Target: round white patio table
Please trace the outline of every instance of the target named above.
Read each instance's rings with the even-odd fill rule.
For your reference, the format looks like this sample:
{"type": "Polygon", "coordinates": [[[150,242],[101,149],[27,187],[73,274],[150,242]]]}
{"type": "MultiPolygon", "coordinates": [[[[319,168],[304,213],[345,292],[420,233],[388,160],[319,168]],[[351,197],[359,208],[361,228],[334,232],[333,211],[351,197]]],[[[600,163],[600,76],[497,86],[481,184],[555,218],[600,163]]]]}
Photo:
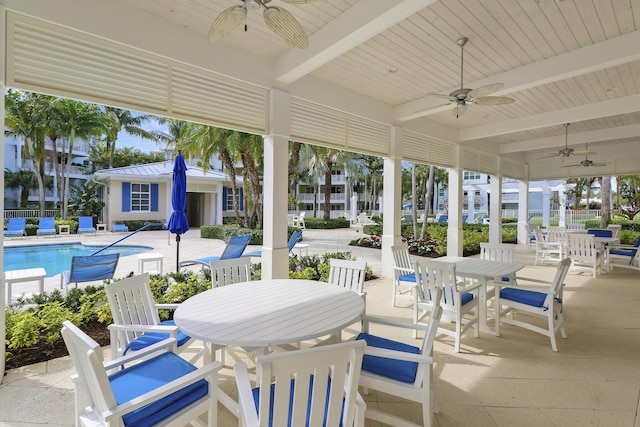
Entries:
{"type": "Polygon", "coordinates": [[[273,279],[246,282],[215,288],[191,297],[179,305],[174,315],[175,324],[184,332],[191,337],[215,344],[249,347],[261,347],[266,348],[272,345],[294,343],[322,336],[343,328],[357,321],[364,312],[364,303],[360,295],[348,289],[317,281],[286,279],[273,279]]]}

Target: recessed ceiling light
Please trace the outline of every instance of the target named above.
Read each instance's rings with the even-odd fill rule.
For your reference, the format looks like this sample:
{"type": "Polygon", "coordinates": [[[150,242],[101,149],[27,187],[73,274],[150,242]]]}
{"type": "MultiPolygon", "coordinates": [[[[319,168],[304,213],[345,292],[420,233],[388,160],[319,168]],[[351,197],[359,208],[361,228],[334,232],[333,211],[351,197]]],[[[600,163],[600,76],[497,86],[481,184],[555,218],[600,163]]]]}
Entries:
{"type": "Polygon", "coordinates": [[[388,69],[389,73],[394,73],[398,71],[397,67],[392,66],[388,69]]]}

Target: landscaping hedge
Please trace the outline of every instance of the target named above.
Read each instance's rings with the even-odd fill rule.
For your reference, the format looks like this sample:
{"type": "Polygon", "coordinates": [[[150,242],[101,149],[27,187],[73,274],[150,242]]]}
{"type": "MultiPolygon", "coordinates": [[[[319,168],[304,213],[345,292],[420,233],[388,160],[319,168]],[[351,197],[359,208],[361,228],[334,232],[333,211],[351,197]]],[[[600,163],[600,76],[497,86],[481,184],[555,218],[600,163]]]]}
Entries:
{"type": "Polygon", "coordinates": [[[305,224],[306,228],[313,229],[329,229],[350,228],[350,221],[344,218],[340,217],[326,220],[321,218],[305,218],[305,224]]]}
{"type": "MultiPolygon", "coordinates": [[[[234,236],[247,235],[251,235],[250,245],[263,245],[263,230],[247,228],[236,225],[205,225],[200,227],[200,237],[202,238],[217,239],[222,240],[228,243],[230,238],[234,236]]],[[[287,241],[295,231],[299,231],[300,229],[296,227],[288,227],[287,241]]]]}

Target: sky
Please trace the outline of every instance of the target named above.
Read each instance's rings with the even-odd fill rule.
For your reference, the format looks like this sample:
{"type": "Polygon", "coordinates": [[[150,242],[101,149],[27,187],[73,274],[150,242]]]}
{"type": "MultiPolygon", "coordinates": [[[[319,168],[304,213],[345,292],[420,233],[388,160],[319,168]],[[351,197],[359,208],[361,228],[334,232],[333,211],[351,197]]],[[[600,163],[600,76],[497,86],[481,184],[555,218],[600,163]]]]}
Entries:
{"type": "MultiPolygon", "coordinates": [[[[118,135],[116,146],[118,148],[130,147],[141,151],[147,153],[151,152],[152,150],[163,149],[165,145],[164,143],[157,144],[152,141],[132,136],[122,130],[118,135]]],[[[160,131],[167,132],[167,125],[159,124],[156,120],[145,123],[141,127],[144,129],[150,131],[160,131]]],[[[133,114],[143,114],[139,113],[133,112],[133,114]]]]}

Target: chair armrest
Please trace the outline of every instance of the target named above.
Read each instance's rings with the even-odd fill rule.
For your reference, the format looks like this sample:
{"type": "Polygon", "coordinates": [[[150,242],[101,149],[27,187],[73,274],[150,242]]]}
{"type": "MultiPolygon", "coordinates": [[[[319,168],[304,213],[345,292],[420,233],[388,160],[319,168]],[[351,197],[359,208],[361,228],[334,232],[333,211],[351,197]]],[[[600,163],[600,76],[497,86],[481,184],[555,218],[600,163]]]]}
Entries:
{"type": "Polygon", "coordinates": [[[178,328],[177,326],[167,325],[129,325],[111,324],[106,327],[110,330],[121,331],[130,331],[153,332],[163,332],[171,334],[177,334],[178,328]]]}
{"type": "MultiPolygon", "coordinates": [[[[121,405],[116,406],[113,410],[108,410],[103,413],[107,422],[113,421],[113,418],[120,417],[137,409],[156,401],[203,379],[209,379],[211,385],[217,390],[217,373],[222,367],[221,362],[212,362],[171,382],[149,392],[139,396],[121,405]]],[[[217,405],[217,394],[214,390],[214,396],[217,405]]]]}
{"type": "Polygon", "coordinates": [[[367,346],[365,349],[364,354],[374,356],[386,358],[391,359],[400,360],[418,363],[422,363],[429,364],[433,363],[433,358],[430,356],[418,354],[404,352],[395,350],[385,349],[375,347],[367,346]]]}
{"type": "Polygon", "coordinates": [[[142,358],[147,358],[150,354],[157,353],[171,352],[176,342],[176,338],[168,338],[161,341],[134,352],[128,354],[124,356],[103,363],[105,370],[109,370],[119,368],[120,366],[142,358]]]}
{"type": "Polygon", "coordinates": [[[398,321],[378,317],[370,316],[363,316],[363,322],[368,329],[368,323],[375,323],[383,325],[401,328],[421,331],[425,332],[427,329],[426,325],[415,324],[398,321]]]}
{"type": "Polygon", "coordinates": [[[155,304],[155,307],[158,309],[177,309],[180,305],[180,303],[164,303],[162,304],[155,304]]]}
{"type": "Polygon", "coordinates": [[[609,246],[610,249],[626,249],[631,250],[635,249],[640,250],[640,248],[633,245],[616,243],[610,243],[609,246]]]}
{"type": "Polygon", "coordinates": [[[471,284],[467,285],[466,285],[464,281],[458,281],[456,284],[456,288],[458,292],[465,293],[472,291],[479,288],[483,286],[483,285],[480,281],[471,282],[471,284]]]}
{"type": "Polygon", "coordinates": [[[413,273],[415,274],[415,270],[411,268],[405,268],[397,266],[392,266],[392,269],[395,271],[400,271],[400,272],[408,274],[413,273]]]}
{"type": "Polygon", "coordinates": [[[542,284],[550,286],[553,282],[551,281],[544,280],[532,278],[517,276],[516,274],[515,279],[518,283],[524,282],[528,282],[542,284]]]}
{"type": "Polygon", "coordinates": [[[240,419],[244,421],[244,425],[258,425],[258,415],[256,410],[247,368],[246,364],[243,362],[239,362],[234,365],[234,371],[236,378],[236,383],[238,391],[238,399],[241,415],[240,419]]]}

